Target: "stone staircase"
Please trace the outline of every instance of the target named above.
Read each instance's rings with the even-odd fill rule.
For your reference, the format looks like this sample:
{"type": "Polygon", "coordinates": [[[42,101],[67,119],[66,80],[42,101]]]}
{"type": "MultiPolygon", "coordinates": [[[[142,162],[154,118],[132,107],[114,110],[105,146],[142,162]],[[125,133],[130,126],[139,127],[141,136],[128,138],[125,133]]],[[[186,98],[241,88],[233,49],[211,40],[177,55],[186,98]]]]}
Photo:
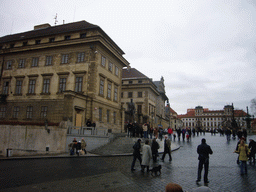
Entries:
{"type": "Polygon", "coordinates": [[[137,138],[130,138],[123,135],[116,135],[114,139],[109,143],[98,148],[91,150],[90,153],[101,155],[106,155],[131,154],[133,153],[133,146],[134,144],[137,140],[137,138]]]}

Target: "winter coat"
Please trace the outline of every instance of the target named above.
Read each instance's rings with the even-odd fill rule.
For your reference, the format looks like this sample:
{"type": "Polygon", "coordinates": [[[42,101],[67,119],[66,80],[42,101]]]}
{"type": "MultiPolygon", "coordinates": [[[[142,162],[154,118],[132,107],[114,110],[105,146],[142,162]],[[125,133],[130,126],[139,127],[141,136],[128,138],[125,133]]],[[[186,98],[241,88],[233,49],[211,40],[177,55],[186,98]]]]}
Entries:
{"type": "Polygon", "coordinates": [[[168,152],[167,153],[171,152],[171,141],[169,139],[165,139],[164,142],[164,152],[168,152]]]}
{"type": "Polygon", "coordinates": [[[141,165],[148,166],[149,166],[150,160],[152,158],[152,154],[151,147],[149,145],[145,144],[142,149],[143,154],[142,155],[142,161],[141,165]]]}
{"type": "Polygon", "coordinates": [[[239,155],[239,160],[242,161],[248,161],[248,157],[247,154],[250,153],[250,150],[247,144],[244,144],[244,146],[241,146],[239,143],[238,150],[236,151],[239,155]]]}
{"type": "Polygon", "coordinates": [[[152,149],[152,154],[157,154],[158,153],[159,145],[157,141],[153,141],[152,144],[151,151],[152,149]]]}
{"type": "Polygon", "coordinates": [[[85,141],[85,140],[82,139],[81,144],[81,148],[84,149],[85,149],[87,145],[85,141]]]}
{"type": "Polygon", "coordinates": [[[134,150],[133,155],[136,157],[140,156],[141,145],[140,142],[137,141],[134,145],[133,148],[134,150]]]}

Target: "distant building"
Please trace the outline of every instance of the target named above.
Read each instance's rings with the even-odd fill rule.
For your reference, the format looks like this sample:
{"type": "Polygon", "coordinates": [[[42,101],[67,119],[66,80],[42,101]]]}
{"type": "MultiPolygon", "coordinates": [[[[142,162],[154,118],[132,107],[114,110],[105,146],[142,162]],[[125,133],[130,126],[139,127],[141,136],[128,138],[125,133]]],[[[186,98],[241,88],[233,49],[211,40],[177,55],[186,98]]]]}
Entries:
{"type": "Polygon", "coordinates": [[[214,129],[221,129],[234,128],[234,123],[233,119],[234,119],[236,123],[235,127],[237,128],[235,129],[242,129],[246,128],[246,123],[244,120],[245,115],[246,117],[246,113],[242,110],[233,110],[233,106],[231,105],[226,105],[223,110],[209,110],[208,108],[204,108],[200,106],[195,107],[195,109],[187,109],[187,114],[182,115],[178,115],[178,117],[183,123],[183,127],[184,127],[207,130],[214,129]]]}
{"type": "Polygon", "coordinates": [[[152,127],[155,127],[161,124],[165,123],[167,127],[168,123],[166,119],[165,108],[165,102],[168,98],[165,95],[164,85],[163,82],[163,77],[160,82],[154,82],[149,78],[134,68],[128,68],[123,69],[122,82],[122,89],[121,98],[122,106],[125,111],[125,119],[126,123],[135,121],[141,123],[149,122],[152,127]],[[129,103],[134,102],[135,109],[135,113],[133,117],[130,116],[129,107],[129,103]]]}
{"type": "Polygon", "coordinates": [[[97,127],[105,127],[111,129],[115,132],[120,132],[121,124],[121,104],[120,99],[122,80],[122,69],[130,64],[123,56],[124,52],[118,46],[99,26],[91,24],[85,21],[53,26],[47,24],[35,26],[33,30],[21,33],[0,37],[1,92],[0,115],[0,123],[5,124],[14,124],[19,123],[26,124],[42,124],[47,120],[49,124],[57,124],[63,121],[70,120],[73,126],[85,126],[87,120],[95,121],[97,127]]]}

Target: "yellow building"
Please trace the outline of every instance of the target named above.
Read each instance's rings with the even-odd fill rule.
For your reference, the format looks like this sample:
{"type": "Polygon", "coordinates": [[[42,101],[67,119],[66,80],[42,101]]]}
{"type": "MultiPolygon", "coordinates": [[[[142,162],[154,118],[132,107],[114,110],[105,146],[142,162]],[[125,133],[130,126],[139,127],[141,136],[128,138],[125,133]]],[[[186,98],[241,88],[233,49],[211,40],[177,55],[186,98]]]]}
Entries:
{"type": "Polygon", "coordinates": [[[91,24],[85,21],[53,26],[46,24],[35,26],[33,30],[22,33],[4,36],[0,38],[1,91],[0,118],[0,123],[5,124],[43,124],[47,120],[49,124],[56,125],[63,121],[71,121],[73,126],[84,126],[87,120],[95,121],[97,127],[111,128],[113,132],[120,132],[121,124],[121,105],[120,98],[121,88],[122,68],[129,65],[128,61],[123,57],[124,52],[115,43],[99,26],[91,24]]]}

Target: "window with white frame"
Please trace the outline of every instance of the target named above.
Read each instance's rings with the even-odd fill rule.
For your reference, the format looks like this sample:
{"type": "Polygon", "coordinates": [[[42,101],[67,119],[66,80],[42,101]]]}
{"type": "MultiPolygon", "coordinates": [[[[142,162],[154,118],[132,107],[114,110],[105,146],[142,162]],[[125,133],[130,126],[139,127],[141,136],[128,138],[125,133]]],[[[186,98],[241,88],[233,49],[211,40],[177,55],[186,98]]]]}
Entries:
{"type": "Polygon", "coordinates": [[[8,95],[9,88],[9,84],[10,82],[6,80],[6,81],[3,82],[3,93],[4,95],[8,95]]]}
{"type": "Polygon", "coordinates": [[[34,67],[37,67],[39,62],[39,58],[37,57],[33,57],[32,60],[32,65],[30,66],[34,67]]]}
{"type": "Polygon", "coordinates": [[[29,88],[28,93],[30,94],[34,94],[35,92],[36,79],[30,79],[29,82],[29,88]]]}
{"type": "Polygon", "coordinates": [[[25,59],[20,59],[19,61],[18,68],[25,68],[25,59]]]}
{"type": "Polygon", "coordinates": [[[104,82],[105,82],[104,78],[100,78],[100,84],[99,91],[99,95],[103,96],[104,94],[104,82]]]}
{"type": "Polygon", "coordinates": [[[61,58],[61,63],[63,64],[67,64],[68,62],[69,55],[67,54],[63,54],[61,58]]]}
{"type": "Polygon", "coordinates": [[[32,106],[29,106],[27,107],[26,116],[27,119],[32,119],[33,111],[33,107],[32,106]]]}
{"type": "Polygon", "coordinates": [[[47,111],[48,107],[46,106],[42,106],[41,109],[41,118],[45,118],[47,115],[47,111]]]}
{"type": "Polygon", "coordinates": [[[0,107],[0,118],[5,118],[6,116],[6,107],[0,107]]]}
{"type": "Polygon", "coordinates": [[[116,65],[115,67],[115,75],[118,76],[119,76],[119,69],[116,65]]]}
{"type": "Polygon", "coordinates": [[[106,65],[106,58],[103,56],[102,56],[101,60],[101,64],[104,68],[106,65]]]}
{"type": "Polygon", "coordinates": [[[22,82],[24,82],[20,79],[17,79],[16,81],[16,85],[15,94],[22,94],[22,82]]]}
{"type": "Polygon", "coordinates": [[[108,69],[111,73],[113,69],[113,64],[110,62],[109,61],[108,69]]]}
{"type": "Polygon", "coordinates": [[[114,92],[114,101],[117,101],[118,97],[118,89],[115,85],[114,92]]]}
{"type": "Polygon", "coordinates": [[[52,65],[53,57],[54,56],[46,56],[46,60],[45,65],[48,66],[52,65]]]}
{"type": "Polygon", "coordinates": [[[85,53],[83,52],[81,52],[77,54],[77,62],[79,63],[80,62],[84,62],[85,57],[85,53]]]}
{"type": "Polygon", "coordinates": [[[6,62],[6,69],[8,70],[12,69],[12,60],[10,60],[6,62]]]}
{"type": "Polygon", "coordinates": [[[50,78],[44,78],[43,81],[43,88],[42,93],[49,93],[50,87],[50,78]]]}
{"type": "Polygon", "coordinates": [[[78,76],[77,78],[76,76],[75,85],[75,92],[82,92],[82,87],[83,77],[82,76],[78,76]]]}
{"type": "Polygon", "coordinates": [[[13,111],[13,118],[18,118],[19,116],[20,107],[16,106],[14,106],[13,111]]]}
{"type": "Polygon", "coordinates": [[[112,85],[110,81],[108,84],[107,98],[110,99],[111,99],[111,95],[112,85]]]}
{"type": "Polygon", "coordinates": [[[67,78],[65,77],[60,77],[59,82],[59,91],[60,93],[66,90],[66,82],[67,78]]]}

